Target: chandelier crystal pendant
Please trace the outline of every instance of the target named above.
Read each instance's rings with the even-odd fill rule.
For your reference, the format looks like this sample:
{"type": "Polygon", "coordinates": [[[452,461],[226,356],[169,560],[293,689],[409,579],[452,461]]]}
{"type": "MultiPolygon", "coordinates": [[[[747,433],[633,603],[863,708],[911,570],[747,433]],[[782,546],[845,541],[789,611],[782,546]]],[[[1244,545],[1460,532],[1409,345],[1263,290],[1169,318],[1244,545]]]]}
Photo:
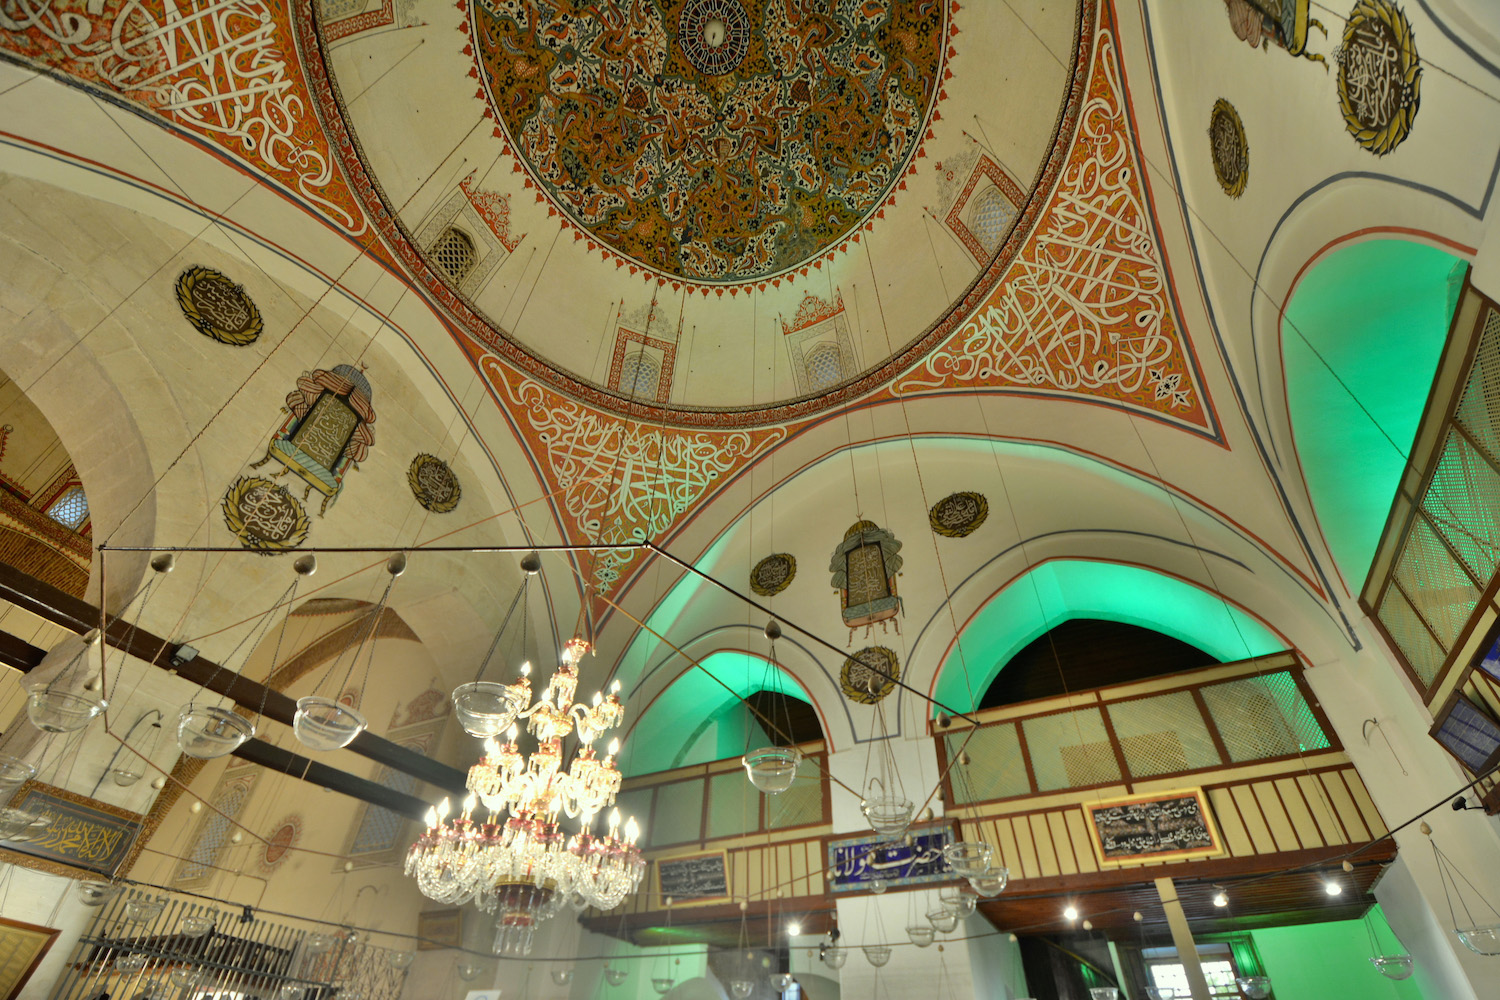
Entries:
{"type": "Polygon", "coordinates": [[[521,753],[514,724],[503,744],[486,738],[484,756],[469,771],[465,782],[470,793],[454,818],[447,800],[427,815],[428,828],[409,851],[405,868],[426,897],[458,906],[473,901],[481,910],[498,913],[494,952],[506,955],[529,955],[537,924],[570,904],[612,910],[638,887],[646,867],[636,843],[640,833],[634,817],[622,823],[618,809],[610,810],[607,833],[594,835],[593,820],[614,802],[623,780],[616,764],[619,742],[611,741],[602,759],[592,744],[624,720],[616,682],[608,694],[596,693],[589,705],[574,702],[580,660],[593,648],[587,640],[577,636],[566,643],[560,664],[534,704],[521,710],[532,698],[529,673],[508,688],[517,706],[512,722],[523,719],[539,745],[528,755],[521,753]],[[562,741],[575,731],[581,746],[564,769],[562,741]],[[558,825],[561,815],[581,820],[579,833],[568,835],[558,825]]]}

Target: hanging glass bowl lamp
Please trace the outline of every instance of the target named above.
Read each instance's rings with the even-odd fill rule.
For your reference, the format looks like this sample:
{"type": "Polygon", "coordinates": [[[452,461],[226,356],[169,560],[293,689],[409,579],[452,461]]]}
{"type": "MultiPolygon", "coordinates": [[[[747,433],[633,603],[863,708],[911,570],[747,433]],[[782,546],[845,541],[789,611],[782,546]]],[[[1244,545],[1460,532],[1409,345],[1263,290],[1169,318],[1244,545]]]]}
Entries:
{"type": "Polygon", "coordinates": [[[184,754],[201,759],[214,759],[231,753],[254,735],[255,728],[248,719],[226,708],[215,706],[202,706],[191,702],[180,709],[177,730],[177,743],[184,754]]]}
{"type": "Polygon", "coordinates": [[[752,751],[744,756],[742,761],[750,781],[755,787],[764,793],[774,795],[788,790],[794,782],[803,756],[797,747],[767,747],[752,751]]]}

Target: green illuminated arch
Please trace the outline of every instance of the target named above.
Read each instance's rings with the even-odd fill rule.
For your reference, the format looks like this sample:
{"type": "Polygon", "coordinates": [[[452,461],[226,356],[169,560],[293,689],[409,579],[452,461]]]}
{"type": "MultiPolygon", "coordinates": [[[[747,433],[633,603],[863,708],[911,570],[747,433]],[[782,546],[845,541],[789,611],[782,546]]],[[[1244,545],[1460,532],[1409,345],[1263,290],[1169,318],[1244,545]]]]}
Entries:
{"type": "Polygon", "coordinates": [[[738,651],[718,651],[700,660],[703,669],[691,668],[671,683],[644,711],[623,747],[621,772],[629,777],[736,756],[745,751],[748,736],[757,746],[770,742],[739,700],[767,689],[811,703],[809,695],[790,674],[760,657],[738,651]]]}
{"type": "Polygon", "coordinates": [[[957,646],[949,650],[940,669],[934,697],[942,703],[966,711],[973,709],[1005,664],[1029,643],[1064,622],[1076,618],[1094,618],[1132,624],[1163,633],[1200,648],[1224,663],[1284,650],[1286,644],[1262,624],[1208,592],[1170,576],[1139,567],[1086,560],[1054,560],[1033,568],[996,593],[961,631],[962,661],[957,646]]]}
{"type": "Polygon", "coordinates": [[[1410,241],[1386,239],[1354,243],[1319,260],[1301,280],[1285,311],[1281,339],[1291,426],[1301,466],[1323,535],[1349,588],[1358,590],[1364,583],[1425,403],[1456,304],[1464,263],[1442,250],[1410,241]]]}

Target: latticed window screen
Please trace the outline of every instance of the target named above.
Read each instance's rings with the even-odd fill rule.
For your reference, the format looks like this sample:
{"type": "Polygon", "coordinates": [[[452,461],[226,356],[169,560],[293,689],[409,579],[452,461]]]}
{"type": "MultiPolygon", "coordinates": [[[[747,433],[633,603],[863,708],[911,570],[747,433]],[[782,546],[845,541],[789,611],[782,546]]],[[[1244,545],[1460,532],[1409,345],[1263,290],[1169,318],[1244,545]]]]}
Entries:
{"type": "MultiPolygon", "coordinates": [[[[950,782],[957,802],[963,804],[1030,794],[1031,790],[1020,745],[1020,738],[1015,722],[982,726],[968,739],[967,750],[973,762],[969,767],[954,764],[950,772],[950,782]]],[[[948,760],[953,761],[964,748],[968,733],[957,733],[946,736],[948,760]]]]}
{"type": "Polygon", "coordinates": [[[970,230],[986,252],[994,252],[1016,212],[997,187],[987,186],[975,199],[969,222],[970,230]]]}
{"type": "MultiPolygon", "coordinates": [[[[767,825],[772,830],[814,824],[822,822],[824,786],[817,760],[804,758],[799,766],[797,779],[790,789],[775,796],[764,797],[766,805],[767,825]]],[[[735,772],[735,777],[747,788],[751,787],[742,773],[735,772]]]]}
{"type": "Polygon", "coordinates": [[[1441,668],[1447,651],[1438,644],[1411,606],[1401,589],[1393,584],[1387,588],[1378,612],[1379,618],[1396,643],[1412,668],[1425,684],[1431,684],[1441,668]]]}
{"type": "Polygon", "coordinates": [[[1450,649],[1478,601],[1479,591],[1424,519],[1413,518],[1409,534],[1397,562],[1394,576],[1413,605],[1442,644],[1450,649]]]}
{"type": "Polygon", "coordinates": [[[1475,359],[1455,413],[1455,419],[1491,458],[1500,461],[1500,313],[1488,310],[1475,359]]]}
{"type": "Polygon", "coordinates": [[[1232,761],[1239,762],[1289,755],[1328,748],[1330,744],[1290,672],[1282,671],[1262,676],[1246,678],[1203,687],[1202,695],[1232,761]]]}
{"type": "Polygon", "coordinates": [[[65,491],[46,511],[50,517],[69,528],[76,531],[90,515],[86,496],[81,486],[73,486],[65,491]]]}
{"type": "Polygon", "coordinates": [[[711,838],[729,836],[759,830],[760,819],[761,793],[745,777],[742,770],[712,776],[708,782],[708,825],[707,836],[711,838]]]}
{"type": "Polygon", "coordinates": [[[475,264],[477,255],[474,244],[468,235],[457,228],[449,227],[442,232],[429,251],[429,260],[443,270],[455,284],[461,283],[475,264]]]}
{"type": "Polygon", "coordinates": [[[1500,480],[1495,470],[1459,433],[1450,431],[1428,489],[1422,499],[1421,508],[1477,580],[1488,581],[1495,573],[1500,556],[1500,480]]]}
{"type": "Polygon", "coordinates": [[[199,835],[177,873],[174,881],[181,883],[207,878],[231,835],[234,820],[242,809],[251,789],[250,782],[238,782],[227,787],[211,803],[213,812],[202,825],[199,835]]]}
{"type": "MultiPolygon", "coordinates": [[[[367,804],[348,852],[351,856],[385,852],[395,848],[404,826],[405,818],[383,807],[367,804]]],[[[415,794],[417,790],[417,779],[407,774],[385,767],[376,782],[384,787],[404,794],[415,794]]]]}
{"type": "Polygon", "coordinates": [[[636,351],[628,354],[622,359],[618,388],[634,398],[653,400],[657,397],[660,379],[660,367],[656,359],[643,351],[636,351]]]}
{"type": "Polygon", "coordinates": [[[1023,720],[1022,724],[1039,791],[1107,783],[1121,780],[1121,774],[1099,708],[1088,708],[1069,712],[1023,720]]]}
{"type": "Polygon", "coordinates": [[[704,788],[704,783],[697,779],[660,785],[656,790],[652,843],[659,844],[681,843],[700,839],[701,834],[704,788]]]}
{"type": "Polygon", "coordinates": [[[810,389],[821,390],[832,386],[838,382],[843,376],[840,352],[836,344],[824,343],[807,353],[804,359],[810,389]]]}
{"type": "Polygon", "coordinates": [[[1137,778],[1173,773],[1218,765],[1221,761],[1203,716],[1190,692],[1177,692],[1110,704],[1107,709],[1131,775],[1137,778]]]}

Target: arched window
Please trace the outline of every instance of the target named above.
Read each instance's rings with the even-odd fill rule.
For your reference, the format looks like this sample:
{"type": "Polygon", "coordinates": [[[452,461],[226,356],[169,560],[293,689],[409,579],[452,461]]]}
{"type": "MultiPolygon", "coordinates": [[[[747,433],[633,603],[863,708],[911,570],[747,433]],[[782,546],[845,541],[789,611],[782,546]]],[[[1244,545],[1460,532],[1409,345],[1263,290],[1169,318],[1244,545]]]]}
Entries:
{"type": "Polygon", "coordinates": [[[75,485],[67,489],[46,511],[48,516],[76,532],[89,517],[89,506],[82,486],[75,485]]]}
{"type": "Polygon", "coordinates": [[[233,822],[244,806],[252,787],[252,780],[235,780],[222,790],[211,803],[212,811],[199,828],[199,833],[191,849],[177,871],[174,881],[180,884],[206,879],[211,873],[233,830],[233,822]]]}
{"type": "Polygon", "coordinates": [[[969,229],[986,252],[993,253],[998,247],[999,242],[1015,215],[1015,211],[998,188],[988,185],[974,200],[971,211],[969,229]]]}
{"type": "Polygon", "coordinates": [[[816,347],[805,356],[805,364],[810,390],[817,391],[826,389],[836,384],[843,376],[841,354],[836,344],[825,343],[816,347]]]}
{"type": "Polygon", "coordinates": [[[442,232],[429,251],[429,259],[456,284],[460,284],[472,268],[476,260],[476,251],[474,243],[466,233],[454,227],[449,227],[442,232]]]}
{"type": "Polygon", "coordinates": [[[656,359],[643,351],[635,351],[625,356],[622,362],[618,387],[622,391],[634,398],[654,400],[657,396],[660,379],[660,367],[656,359]]]}
{"type": "MultiPolygon", "coordinates": [[[[347,854],[351,856],[375,854],[391,850],[396,847],[405,825],[405,818],[383,807],[371,804],[366,806],[347,854]]],[[[376,781],[384,787],[404,794],[414,794],[417,790],[417,780],[408,774],[386,767],[376,781]]]]}

